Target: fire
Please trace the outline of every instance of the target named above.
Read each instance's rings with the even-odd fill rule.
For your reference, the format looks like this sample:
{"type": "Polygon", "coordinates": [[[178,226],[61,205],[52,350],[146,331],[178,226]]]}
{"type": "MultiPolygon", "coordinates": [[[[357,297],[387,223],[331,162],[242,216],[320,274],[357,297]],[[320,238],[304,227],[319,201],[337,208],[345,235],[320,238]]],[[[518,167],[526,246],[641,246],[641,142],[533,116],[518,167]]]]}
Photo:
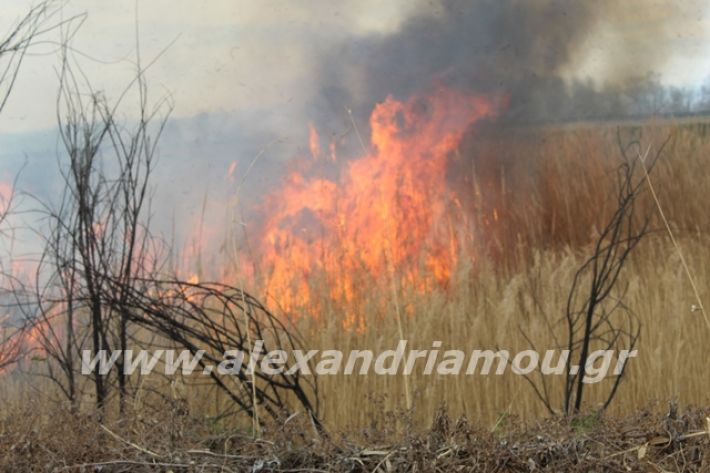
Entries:
{"type": "MultiPolygon", "coordinates": [[[[326,177],[318,169],[321,147],[316,129],[310,125],[309,141],[312,157],[310,168],[291,171],[279,190],[271,194],[266,202],[264,222],[260,232],[260,265],[265,271],[265,287],[283,309],[290,310],[318,302],[321,295],[315,293],[310,283],[314,277],[324,281],[329,298],[351,302],[358,296],[358,289],[366,279],[377,281],[397,279],[397,283],[422,290],[448,283],[457,262],[460,247],[455,223],[456,196],[447,188],[446,173],[449,157],[457,148],[465,132],[476,122],[497,113],[499,100],[461,94],[447,89],[440,89],[428,97],[416,97],[403,102],[390,97],[375,107],[370,118],[370,150],[365,149],[358,159],[340,162],[338,178],[326,177]]],[[[330,163],[336,162],[336,146],[332,143],[328,150],[330,163]]]]}
{"type": "MultiPolygon", "coordinates": [[[[38,321],[31,325],[23,328],[11,323],[9,315],[4,315],[0,317],[0,374],[4,374],[10,372],[19,363],[26,359],[28,355],[32,355],[42,357],[46,355],[45,344],[48,338],[47,334],[50,333],[50,320],[44,320],[38,321]]],[[[58,327],[51,327],[53,335],[63,337],[63,331],[58,327]]]]}
{"type": "Polygon", "coordinates": [[[320,154],[320,148],[319,137],[316,128],[311,124],[309,127],[309,145],[311,156],[317,158],[320,154]]]}

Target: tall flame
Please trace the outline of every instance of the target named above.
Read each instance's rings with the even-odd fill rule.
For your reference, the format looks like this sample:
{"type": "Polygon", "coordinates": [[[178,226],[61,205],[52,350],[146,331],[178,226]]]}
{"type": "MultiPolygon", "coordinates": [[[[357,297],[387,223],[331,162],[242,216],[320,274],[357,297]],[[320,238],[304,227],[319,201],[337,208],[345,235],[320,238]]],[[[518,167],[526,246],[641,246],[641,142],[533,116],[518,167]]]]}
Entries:
{"type": "MultiPolygon", "coordinates": [[[[451,223],[450,209],[455,207],[456,198],[446,186],[446,170],[449,157],[457,148],[465,132],[474,123],[497,112],[498,100],[458,93],[448,89],[438,89],[433,95],[401,101],[389,97],[374,108],[370,118],[371,150],[364,149],[361,157],[342,164],[337,178],[327,177],[310,169],[290,171],[281,189],[271,194],[266,202],[265,217],[260,235],[260,266],[265,269],[266,290],[288,311],[318,301],[308,279],[323,276],[330,298],[350,301],[357,296],[361,274],[376,279],[396,274],[399,282],[424,289],[448,281],[455,266],[459,248],[451,223]]],[[[321,151],[317,132],[311,125],[310,140],[313,168],[321,151]]],[[[329,149],[330,160],[335,158],[335,147],[332,143],[329,149]]]]}

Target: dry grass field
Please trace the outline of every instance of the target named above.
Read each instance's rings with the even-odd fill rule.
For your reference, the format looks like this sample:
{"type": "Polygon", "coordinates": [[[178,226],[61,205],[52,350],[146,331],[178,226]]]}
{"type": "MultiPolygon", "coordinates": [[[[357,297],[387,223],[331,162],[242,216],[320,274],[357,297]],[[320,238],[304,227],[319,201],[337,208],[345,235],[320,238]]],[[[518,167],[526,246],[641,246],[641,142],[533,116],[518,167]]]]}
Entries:
{"type": "MultiPolygon", "coordinates": [[[[429,348],[434,340],[442,341],[442,350],[507,349],[513,352],[530,348],[529,339],[540,349],[555,348],[553,334],[564,311],[572,277],[591,250],[595,234],[614,209],[613,170],[620,161],[618,139],[638,139],[643,146],[656,150],[669,139],[650,175],[660,203],[704,302],[710,300],[710,215],[706,205],[710,179],[710,139],[705,125],[648,124],[642,127],[606,126],[516,131],[512,140],[497,132],[465,146],[476,169],[476,178],[470,183],[473,195],[486,195],[485,204],[473,211],[472,221],[483,229],[473,247],[461,247],[460,252],[476,252],[474,257],[461,258],[447,285],[422,289],[402,284],[396,272],[385,273],[385,277],[362,276],[356,299],[337,300],[322,274],[305,281],[318,304],[295,307],[288,314],[279,312],[274,293],[262,293],[280,317],[290,318],[309,349],[393,349],[400,338],[407,339],[411,348],[429,348]],[[497,219],[490,219],[491,207],[496,208],[497,219]]],[[[669,400],[682,406],[708,406],[710,389],[706,356],[710,330],[696,304],[692,287],[651,196],[645,191],[638,212],[652,215],[652,228],[626,265],[619,286],[625,288],[624,303],[639,316],[642,326],[637,358],[633,359],[606,418],[645,423],[666,411],[669,400]],[[629,419],[642,409],[653,412],[629,419]]],[[[319,376],[321,417],[328,432],[341,432],[365,445],[404,442],[412,448],[412,432],[436,433],[427,429],[443,407],[452,420],[464,415],[478,430],[511,432],[550,417],[524,378],[507,372],[503,375],[425,376],[416,370],[413,375],[319,376]]],[[[170,446],[155,443],[148,418],[170,418],[181,426],[171,448],[194,449],[205,445],[204,440],[235,432],[247,437],[253,434],[249,420],[241,417],[218,418],[230,399],[214,388],[150,377],[140,380],[131,407],[141,427],[129,427],[117,417],[109,423],[133,440],[111,436],[116,445],[139,456],[136,465],[147,461],[140,445],[152,445],[170,451],[170,446]]],[[[63,411],[61,397],[47,381],[14,373],[2,383],[3,436],[34,436],[15,426],[18,413],[25,411],[30,401],[36,425],[49,424],[63,411]]],[[[588,387],[587,411],[593,411],[608,386],[608,380],[588,387]]],[[[594,423],[589,428],[603,438],[620,426],[594,423]]],[[[552,400],[556,407],[561,401],[561,379],[552,382],[552,400]]],[[[633,448],[634,440],[619,435],[617,445],[633,448]]],[[[265,427],[264,438],[278,434],[279,427],[265,427]]],[[[88,396],[85,410],[90,415],[92,401],[88,396]]],[[[702,412],[690,414],[702,423],[702,412]]],[[[669,461],[658,449],[659,461],[669,461]]],[[[24,363],[32,372],[32,360],[24,363]]]]}
{"type": "Polygon", "coordinates": [[[670,2],[592,2],[453,0],[378,2],[235,3],[143,2],[100,9],[88,1],[34,0],[23,14],[18,5],[5,8],[0,44],[0,157],[6,158],[0,180],[0,472],[221,472],[537,472],[541,471],[710,472],[710,143],[707,8],[670,2]]]}
{"type": "MultiPolygon", "coordinates": [[[[311,348],[345,348],[393,349],[402,334],[412,347],[428,348],[433,340],[442,340],[442,349],[506,348],[513,352],[531,347],[522,335],[525,331],[540,348],[555,348],[548,325],[562,318],[572,277],[589,253],[594,234],[614,208],[613,169],[621,158],[617,142],[617,128],[601,126],[577,129],[531,131],[502,146],[494,141],[471,148],[479,163],[489,163],[484,191],[494,194],[500,219],[487,227],[491,229],[485,240],[487,251],[478,253],[473,263],[457,268],[450,286],[424,293],[402,289],[393,297],[391,280],[372,281],[354,308],[330,303],[315,319],[301,316],[296,323],[311,348]],[[343,330],[342,321],[355,310],[363,316],[362,330],[343,330]],[[502,151],[510,154],[504,159],[485,159],[502,151]]],[[[689,281],[650,196],[646,192],[642,205],[653,217],[652,230],[634,254],[623,276],[622,286],[629,286],[624,301],[640,318],[643,327],[636,357],[609,412],[618,414],[674,398],[684,405],[708,404],[710,390],[705,350],[710,330],[700,312],[691,308],[697,304],[689,281]]],[[[454,415],[462,414],[492,427],[503,416],[512,414],[533,421],[546,413],[525,380],[508,372],[501,376],[343,376],[324,377],[321,381],[326,423],[340,429],[368,426],[387,411],[406,411],[406,390],[410,391],[414,418],[420,426],[429,422],[434,411],[444,403],[454,415]]],[[[710,139],[704,126],[648,125],[632,130],[621,127],[620,133],[639,137],[641,144],[656,149],[670,136],[670,140],[650,175],[662,206],[698,286],[702,300],[709,300],[710,266],[710,215],[705,204],[710,183],[710,139]]],[[[589,389],[593,396],[604,383],[589,389]]]]}
{"type": "MultiPolygon", "coordinates": [[[[364,274],[356,301],[332,300],[332,289],[318,274],[306,281],[312,293],[320,296],[314,306],[303,305],[287,313],[280,313],[277,295],[263,291],[264,298],[282,318],[292,318],[308,349],[370,349],[376,352],[394,348],[401,334],[411,348],[429,348],[433,340],[442,340],[442,349],[504,348],[513,352],[531,347],[522,335],[526,332],[541,349],[555,348],[549,328],[563,315],[572,276],[590,252],[594,236],[614,208],[614,168],[621,160],[616,133],[626,134],[655,150],[670,137],[650,177],[698,287],[703,301],[709,300],[710,263],[710,219],[705,198],[710,185],[707,160],[710,153],[710,136],[703,125],[674,126],[668,123],[632,128],[608,126],[515,131],[512,142],[503,131],[483,138],[466,150],[473,155],[476,177],[470,193],[486,196],[485,205],[473,210],[473,225],[483,228],[473,248],[461,248],[461,252],[476,252],[474,257],[462,258],[446,287],[408,288],[399,282],[397,273],[378,278],[364,274]],[[358,315],[358,327],[343,328],[354,313],[358,315]],[[494,206],[499,217],[495,222],[488,218],[494,206]]],[[[624,301],[641,318],[642,330],[638,357],[631,362],[629,372],[611,409],[618,414],[657,401],[676,399],[683,404],[707,403],[709,390],[704,344],[710,334],[701,312],[691,309],[696,303],[692,288],[648,192],[643,195],[642,210],[652,216],[652,231],[633,255],[623,275],[623,286],[629,286],[624,301]]],[[[407,410],[405,391],[409,390],[414,418],[425,424],[440,405],[446,404],[453,414],[465,413],[485,424],[493,424],[502,415],[512,414],[535,420],[544,412],[525,380],[508,372],[501,376],[424,376],[416,372],[410,376],[327,376],[320,379],[325,423],[337,429],[364,427],[386,411],[407,410]]],[[[187,398],[196,411],[214,409],[203,397],[187,398]]],[[[3,390],[17,389],[18,382],[3,383],[3,390]]]]}

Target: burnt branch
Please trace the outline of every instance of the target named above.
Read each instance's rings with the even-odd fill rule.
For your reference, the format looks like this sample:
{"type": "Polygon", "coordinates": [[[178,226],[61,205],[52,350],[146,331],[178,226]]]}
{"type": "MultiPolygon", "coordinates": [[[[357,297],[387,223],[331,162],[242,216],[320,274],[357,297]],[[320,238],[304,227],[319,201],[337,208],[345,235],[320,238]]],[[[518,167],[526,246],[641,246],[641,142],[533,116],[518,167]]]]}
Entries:
{"type": "MultiPolygon", "coordinates": [[[[566,350],[568,354],[565,366],[566,374],[562,395],[562,412],[566,415],[579,413],[584,406],[585,388],[589,382],[587,376],[593,350],[610,350],[619,353],[623,350],[631,352],[637,347],[642,323],[632,309],[622,302],[627,289],[622,282],[622,273],[632,253],[649,232],[650,216],[646,214],[638,215],[638,201],[644,190],[645,180],[638,177],[637,161],[630,150],[639,147],[638,142],[623,146],[619,137],[620,150],[624,159],[615,172],[616,183],[615,210],[601,229],[592,248],[591,254],[577,270],[572,280],[563,317],[558,322],[564,333],[564,342],[560,345],[553,326],[547,321],[548,325],[559,348],[566,350]]],[[[526,376],[536,395],[550,412],[554,412],[548,380],[541,372],[538,380],[526,376]]],[[[627,369],[627,363],[618,363],[619,370],[610,381],[601,406],[602,412],[609,406],[616,394],[627,369]]],[[[650,163],[649,172],[658,160],[668,140],[666,140],[650,163]]],[[[535,346],[529,336],[523,333],[530,346],[535,346]]]]}

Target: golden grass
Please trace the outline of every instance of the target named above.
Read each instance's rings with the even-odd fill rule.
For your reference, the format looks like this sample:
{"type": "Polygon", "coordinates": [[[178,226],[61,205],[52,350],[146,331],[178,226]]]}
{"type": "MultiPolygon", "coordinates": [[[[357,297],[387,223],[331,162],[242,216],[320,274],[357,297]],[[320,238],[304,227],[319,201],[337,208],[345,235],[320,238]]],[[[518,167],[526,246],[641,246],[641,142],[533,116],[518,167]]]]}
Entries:
{"type": "MultiPolygon", "coordinates": [[[[374,281],[367,289],[368,301],[359,300],[355,308],[332,303],[319,308],[317,321],[305,316],[297,321],[309,348],[367,349],[378,350],[393,349],[402,335],[413,348],[429,348],[434,340],[442,340],[444,349],[506,348],[512,352],[529,348],[520,330],[529,333],[539,348],[554,348],[546,320],[553,322],[563,316],[571,278],[589,253],[594,233],[614,209],[613,170],[620,160],[615,127],[598,127],[579,130],[534,130],[517,136],[513,145],[508,137],[483,136],[478,143],[469,143],[466,152],[474,154],[475,175],[470,192],[483,194],[482,214],[494,206],[502,217],[496,225],[488,225],[483,250],[472,265],[460,268],[450,288],[425,294],[400,289],[394,298],[390,281],[374,281]],[[364,315],[366,331],[358,332],[342,330],[341,320],[354,310],[364,315]],[[398,317],[402,306],[410,309],[398,317]]],[[[643,325],[638,358],[631,360],[630,368],[610,411],[615,414],[674,398],[684,403],[707,403],[710,399],[706,343],[710,335],[701,314],[692,310],[696,298],[649,194],[640,205],[653,216],[653,232],[640,246],[629,263],[621,284],[629,284],[625,302],[640,318],[643,325]]],[[[326,424],[340,428],[367,427],[386,411],[405,410],[410,395],[414,419],[424,425],[443,402],[453,414],[463,413],[492,427],[503,415],[512,414],[531,420],[546,413],[525,380],[508,372],[501,376],[443,376],[415,374],[408,376],[341,376],[320,378],[326,424]]],[[[710,264],[710,215],[706,203],[710,180],[710,140],[703,126],[650,125],[636,130],[621,129],[623,141],[637,137],[654,152],[670,133],[672,137],[652,174],[656,191],[697,283],[701,300],[709,300],[710,264]]],[[[606,382],[588,387],[591,407],[601,401],[606,382]]]]}
{"type": "MultiPolygon", "coordinates": [[[[409,348],[429,348],[435,339],[443,342],[442,349],[472,350],[499,347],[513,352],[529,348],[521,332],[525,330],[541,349],[554,348],[548,325],[563,316],[571,278],[587,256],[596,231],[614,209],[613,170],[621,160],[612,126],[582,129],[530,130],[507,137],[506,132],[486,133],[464,144],[454,163],[458,174],[469,176],[456,182],[459,192],[469,194],[475,222],[481,229],[474,263],[459,267],[449,287],[424,293],[401,287],[397,279],[369,280],[363,296],[351,305],[329,300],[324,278],[314,277],[310,284],[323,295],[317,309],[305,308],[296,323],[308,349],[394,349],[400,337],[409,340],[409,348]],[[344,330],[342,321],[355,311],[363,317],[365,331],[344,330]],[[495,223],[483,222],[494,207],[501,218],[495,223]]],[[[654,232],[644,240],[627,265],[622,284],[629,284],[625,302],[639,316],[643,324],[638,357],[633,359],[610,412],[619,413],[674,398],[687,405],[710,402],[707,344],[710,334],[700,314],[691,310],[696,298],[649,195],[640,204],[654,216],[654,232]]],[[[530,421],[547,414],[524,379],[509,372],[501,376],[374,375],[326,376],[320,378],[322,415],[327,427],[347,430],[387,424],[388,428],[403,430],[391,413],[406,410],[411,404],[411,418],[418,427],[429,423],[435,411],[444,403],[453,417],[461,414],[492,428],[511,414],[530,421]]],[[[642,144],[656,149],[669,133],[673,136],[652,174],[655,190],[696,281],[701,300],[710,302],[710,213],[707,205],[710,182],[710,138],[704,125],[676,127],[650,124],[642,128],[621,130],[625,138],[640,136],[642,144]]],[[[202,388],[179,387],[190,412],[207,415],[218,413],[228,402],[219,392],[202,388]]],[[[22,381],[2,385],[7,412],[16,408],[29,390],[22,381]]],[[[591,406],[600,401],[605,383],[588,387],[591,406]]],[[[162,381],[147,379],[144,388],[167,389],[162,381]]]]}

